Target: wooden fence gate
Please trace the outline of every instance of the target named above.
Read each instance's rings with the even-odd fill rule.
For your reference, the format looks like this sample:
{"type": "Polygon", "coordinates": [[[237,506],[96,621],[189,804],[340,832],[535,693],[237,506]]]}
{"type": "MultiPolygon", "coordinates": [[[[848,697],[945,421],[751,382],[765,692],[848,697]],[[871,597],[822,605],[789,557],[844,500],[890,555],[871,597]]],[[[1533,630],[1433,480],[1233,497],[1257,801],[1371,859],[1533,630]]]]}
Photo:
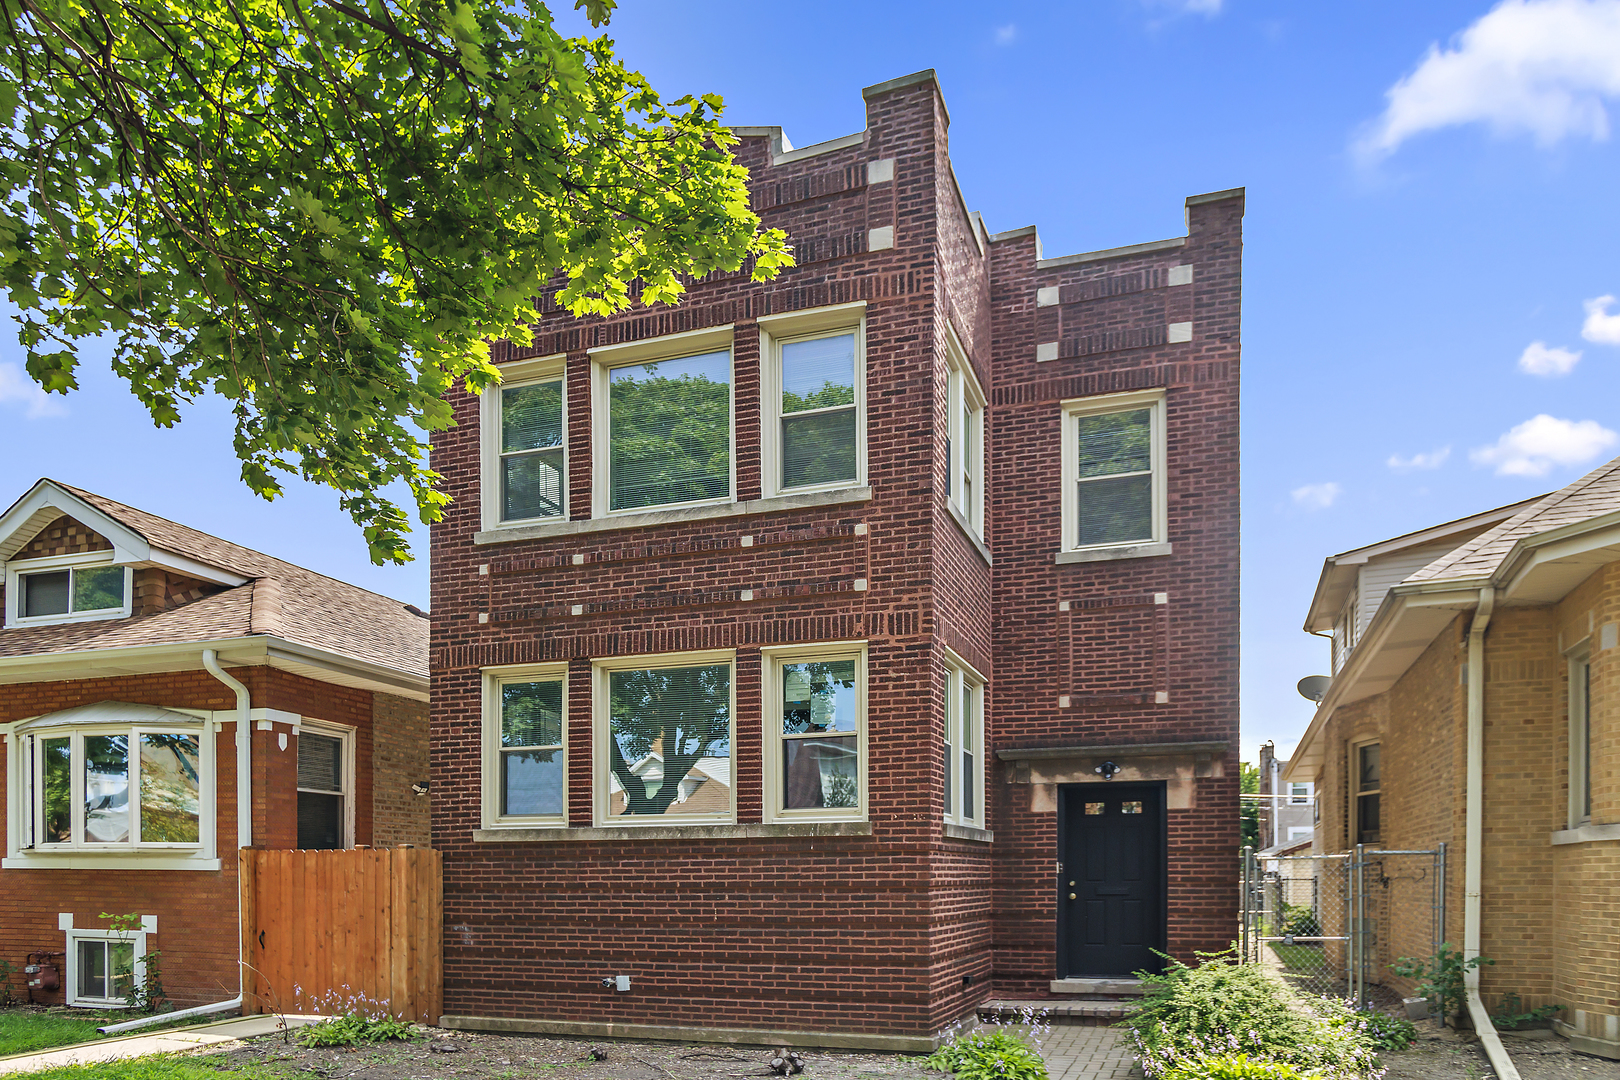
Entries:
{"type": "Polygon", "coordinates": [[[442,855],[437,850],[403,847],[394,849],[306,850],[239,849],[242,897],[242,957],[246,964],[244,1012],[337,1013],[363,994],[362,1010],[379,1008],[410,1021],[437,1024],[442,1008],[442,855]]]}

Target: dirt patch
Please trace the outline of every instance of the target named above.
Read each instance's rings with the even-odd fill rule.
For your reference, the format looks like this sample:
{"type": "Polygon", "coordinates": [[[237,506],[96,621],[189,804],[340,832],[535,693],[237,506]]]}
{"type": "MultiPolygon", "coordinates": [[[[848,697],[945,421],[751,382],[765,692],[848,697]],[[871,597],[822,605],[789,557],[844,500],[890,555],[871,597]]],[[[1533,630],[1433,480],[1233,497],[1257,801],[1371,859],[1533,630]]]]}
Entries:
{"type": "MultiPolygon", "coordinates": [[[[1383,1063],[1387,1068],[1386,1080],[1469,1080],[1494,1076],[1483,1051],[1472,1036],[1440,1028],[1432,1021],[1418,1023],[1419,1039],[1409,1050],[1383,1055],[1383,1063]]],[[[1562,1038],[1532,1040],[1505,1035],[1503,1042],[1523,1080],[1620,1080],[1620,1063],[1575,1052],[1562,1038]]]]}
{"type": "MultiPolygon", "coordinates": [[[[767,1064],[773,1053],[767,1048],[675,1043],[593,1041],[534,1036],[495,1035],[422,1028],[428,1037],[416,1042],[393,1042],[349,1049],[309,1048],[273,1036],[254,1040],[220,1056],[230,1066],[258,1065],[275,1074],[325,1080],[435,1080],[443,1077],[505,1080],[543,1076],[557,1080],[728,1080],[732,1078],[773,1076],[767,1064]]],[[[925,1070],[916,1058],[891,1054],[847,1052],[798,1048],[806,1064],[805,1076],[821,1080],[941,1080],[941,1074],[925,1070]]]]}

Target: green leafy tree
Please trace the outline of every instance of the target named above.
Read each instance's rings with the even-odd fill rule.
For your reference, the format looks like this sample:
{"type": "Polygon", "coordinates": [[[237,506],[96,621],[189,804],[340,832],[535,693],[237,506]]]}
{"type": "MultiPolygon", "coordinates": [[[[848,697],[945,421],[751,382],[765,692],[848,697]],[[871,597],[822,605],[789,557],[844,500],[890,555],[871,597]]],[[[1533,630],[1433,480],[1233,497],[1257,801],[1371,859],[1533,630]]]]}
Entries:
{"type": "Polygon", "coordinates": [[[668,811],[678,795],[680,784],[701,758],[730,755],[731,674],[729,665],[706,666],[611,672],[609,681],[612,736],[609,740],[609,766],[625,792],[625,814],[657,816],[668,811]],[[656,749],[662,759],[662,779],[652,791],[647,780],[632,771],[634,765],[656,749]]]}
{"type": "MultiPolygon", "coordinates": [[[[364,532],[374,561],[408,560],[406,513],[378,492],[396,479],[410,486],[421,521],[438,521],[446,500],[425,460],[425,436],[452,423],[444,394],[457,380],[476,393],[498,380],[488,342],[504,338],[528,344],[536,299],[557,283],[556,301],[580,316],[678,300],[688,279],[740,269],[763,281],[792,261],[782,232],[760,228],[714,94],[667,102],[615,57],[609,39],[563,38],[544,5],[472,0],[0,0],[5,17],[0,70],[0,289],[17,308],[28,373],[50,393],[75,388],[78,344],[107,334],[113,339],[112,363],[160,427],[173,425],[198,395],[218,393],[232,404],[242,480],[267,499],[279,494],[284,473],[328,484],[364,532]]],[[[576,0],[600,27],[614,0],[576,0]]]]}
{"type": "MultiPolygon", "coordinates": [[[[1242,799],[1240,809],[1241,831],[1241,845],[1258,849],[1261,845],[1260,840],[1259,799],[1242,799]]],[[[1240,762],[1240,792],[1245,795],[1255,795],[1259,793],[1260,773],[1258,767],[1246,762],[1240,762]]]]}

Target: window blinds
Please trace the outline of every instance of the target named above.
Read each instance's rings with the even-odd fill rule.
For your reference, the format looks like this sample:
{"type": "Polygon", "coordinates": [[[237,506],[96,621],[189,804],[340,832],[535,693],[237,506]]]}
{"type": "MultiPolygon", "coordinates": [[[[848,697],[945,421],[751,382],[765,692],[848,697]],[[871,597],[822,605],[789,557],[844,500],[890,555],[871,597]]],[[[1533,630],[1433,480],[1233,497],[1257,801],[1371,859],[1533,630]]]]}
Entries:
{"type": "Polygon", "coordinates": [[[857,476],[857,411],[855,389],[855,334],[845,334],[784,343],[781,347],[781,487],[785,489],[856,480],[857,476]]]}
{"type": "Polygon", "coordinates": [[[564,511],[563,492],[564,457],[562,419],[562,384],[560,380],[507,388],[501,390],[501,447],[502,521],[560,516],[564,511]]]}

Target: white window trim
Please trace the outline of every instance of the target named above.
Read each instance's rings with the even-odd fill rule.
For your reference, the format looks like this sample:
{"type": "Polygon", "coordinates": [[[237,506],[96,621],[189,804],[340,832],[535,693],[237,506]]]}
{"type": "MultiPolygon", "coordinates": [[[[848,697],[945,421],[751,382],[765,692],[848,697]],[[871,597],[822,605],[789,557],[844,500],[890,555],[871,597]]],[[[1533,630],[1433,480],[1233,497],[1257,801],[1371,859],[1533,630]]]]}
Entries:
{"type": "Polygon", "coordinates": [[[807,821],[866,821],[869,813],[867,667],[867,643],[863,640],[762,648],[763,720],[762,726],[764,777],[764,822],[768,824],[807,821]],[[807,661],[856,659],[856,733],[857,739],[859,799],[855,808],[823,808],[783,809],[782,690],[781,670],[784,664],[807,661]]]}
{"type": "Polygon", "coordinates": [[[733,503],[737,498],[737,457],[736,356],[733,337],[733,323],[720,327],[669,335],[645,341],[590,350],[592,395],[591,452],[592,490],[592,518],[611,518],[733,503]],[[729,490],[726,497],[610,510],[611,478],[610,375],[613,369],[663,360],[674,360],[725,350],[730,357],[729,410],[729,490]]]}
{"type": "Polygon", "coordinates": [[[985,463],[986,397],[954,329],[947,325],[947,426],[950,451],[947,467],[950,471],[946,488],[948,502],[957,510],[972,532],[983,540],[986,475],[985,463]],[[971,498],[964,504],[957,484],[965,472],[971,474],[973,479],[971,498]],[[964,413],[971,409],[971,430],[964,430],[964,413]]]}
{"type": "Polygon", "coordinates": [[[568,470],[571,455],[568,434],[568,394],[565,353],[499,365],[503,382],[486,389],[480,400],[481,496],[482,530],[495,531],[569,520],[568,507],[569,501],[568,470]],[[563,460],[563,513],[557,516],[506,520],[501,519],[502,490],[501,447],[501,391],[530,383],[563,381],[562,406],[563,460]]]}
{"type": "Polygon", "coordinates": [[[114,565],[116,552],[109,550],[6,562],[6,626],[27,626],[114,620],[129,617],[132,612],[133,590],[133,569],[124,565],[124,601],[121,607],[67,614],[27,617],[21,615],[23,591],[20,580],[25,575],[63,570],[114,565]]]}
{"type": "MultiPolygon", "coordinates": [[[[147,935],[152,931],[144,928],[122,931],[110,929],[65,929],[66,947],[66,961],[64,975],[66,981],[64,1001],[66,1005],[87,1008],[128,1008],[127,1000],[120,998],[91,998],[78,996],[78,946],[81,941],[129,941],[134,946],[133,973],[133,985],[145,987],[145,967],[143,961],[147,951],[147,935]]],[[[148,917],[155,927],[155,917],[148,917]]]]}
{"type": "MultiPolygon", "coordinates": [[[[1061,403],[1062,421],[1061,470],[1062,533],[1060,551],[1067,552],[1138,548],[1167,544],[1167,449],[1165,392],[1163,388],[1066,400],[1061,403]],[[1152,534],[1150,538],[1108,544],[1078,545],[1078,498],[1076,490],[1078,464],[1077,419],[1082,416],[1136,410],[1145,407],[1150,409],[1150,458],[1152,470],[1152,534]]],[[[1166,552],[1145,549],[1141,554],[1161,554],[1166,552]]]]}
{"type": "Polygon", "coordinates": [[[1576,829],[1591,823],[1591,816],[1587,811],[1588,796],[1587,785],[1588,764],[1586,759],[1590,742],[1591,709],[1586,688],[1590,671],[1589,642],[1584,641],[1566,653],[1566,668],[1568,684],[1568,795],[1567,816],[1569,829],[1576,829]]]}
{"type": "MultiPolygon", "coordinates": [[[[1375,791],[1364,792],[1360,791],[1360,756],[1362,747],[1381,744],[1382,736],[1371,736],[1350,741],[1347,765],[1349,794],[1347,830],[1350,844],[1367,843],[1382,843],[1382,840],[1361,840],[1359,807],[1361,796],[1378,794],[1380,801],[1380,834],[1385,831],[1382,827],[1384,815],[1381,796],[1382,792],[1382,780],[1375,791]]],[[[1382,765],[1380,753],[1380,770],[1382,765]]]]}
{"type": "Polygon", "coordinates": [[[493,667],[483,669],[482,804],[482,828],[567,828],[570,779],[568,745],[569,726],[568,707],[568,664],[562,663],[493,667]],[[559,815],[501,815],[500,810],[501,760],[500,733],[501,729],[500,688],[503,683],[559,680],[562,684],[562,735],[563,809],[559,815]]]}
{"type": "Polygon", "coordinates": [[[696,826],[735,823],[738,785],[737,758],[736,659],[735,649],[599,658],[592,660],[592,682],[593,806],[595,827],[627,828],[696,826]],[[610,767],[611,709],[609,673],[619,670],[672,668],[723,664],[730,665],[730,751],[732,763],[729,812],[722,815],[680,815],[673,820],[668,816],[611,815],[610,767]]]}
{"type": "Polygon", "coordinates": [[[867,406],[866,402],[865,301],[758,318],[759,352],[761,359],[761,386],[760,431],[762,498],[770,498],[861,487],[867,483],[867,406]],[[855,339],[856,478],[788,488],[781,487],[781,346],[795,341],[834,336],[853,332],[855,339]]]}
{"type": "Polygon", "coordinates": [[[986,818],[985,798],[987,768],[984,754],[986,730],[985,689],[988,682],[981,673],[951,649],[941,646],[945,655],[948,686],[945,720],[947,736],[951,747],[950,769],[956,782],[951,785],[954,806],[946,806],[943,818],[945,823],[983,829],[986,818]],[[971,692],[977,697],[974,767],[975,776],[970,779],[974,786],[976,816],[968,817],[954,811],[960,806],[961,777],[958,771],[963,748],[960,742],[960,713],[952,714],[951,701],[962,702],[964,692],[971,692]]]}
{"type": "Polygon", "coordinates": [[[1289,805],[1307,805],[1313,797],[1312,785],[1308,782],[1290,782],[1288,797],[1289,805]],[[1294,790],[1296,787],[1305,789],[1301,792],[1296,794],[1294,790]]]}
{"type": "MultiPolygon", "coordinates": [[[[91,724],[34,731],[21,723],[6,735],[7,767],[7,856],[0,864],[0,868],[52,867],[61,868],[218,870],[216,842],[216,771],[214,725],[206,722],[211,713],[174,709],[200,716],[197,727],[163,724],[91,724]],[[83,735],[123,734],[132,736],[132,757],[138,762],[138,736],[143,733],[196,734],[199,739],[199,842],[192,844],[137,842],[90,844],[74,841],[44,845],[32,841],[43,832],[43,809],[32,797],[42,783],[42,760],[36,752],[31,758],[25,750],[29,739],[69,737],[72,741],[74,762],[82,762],[83,735]]],[[[71,778],[73,835],[83,835],[83,769],[75,769],[71,778]]],[[[131,777],[131,835],[137,835],[139,820],[138,773],[131,777]]]]}
{"type": "MultiPolygon", "coordinates": [[[[354,727],[306,717],[301,717],[297,731],[300,735],[306,731],[310,733],[340,740],[342,749],[344,816],[344,831],[342,849],[354,848],[356,842],[355,835],[357,791],[357,768],[356,731],[354,727]]],[[[319,792],[309,789],[313,794],[332,794],[329,792],[319,792]]],[[[295,782],[297,762],[295,757],[294,762],[295,782]]]]}

